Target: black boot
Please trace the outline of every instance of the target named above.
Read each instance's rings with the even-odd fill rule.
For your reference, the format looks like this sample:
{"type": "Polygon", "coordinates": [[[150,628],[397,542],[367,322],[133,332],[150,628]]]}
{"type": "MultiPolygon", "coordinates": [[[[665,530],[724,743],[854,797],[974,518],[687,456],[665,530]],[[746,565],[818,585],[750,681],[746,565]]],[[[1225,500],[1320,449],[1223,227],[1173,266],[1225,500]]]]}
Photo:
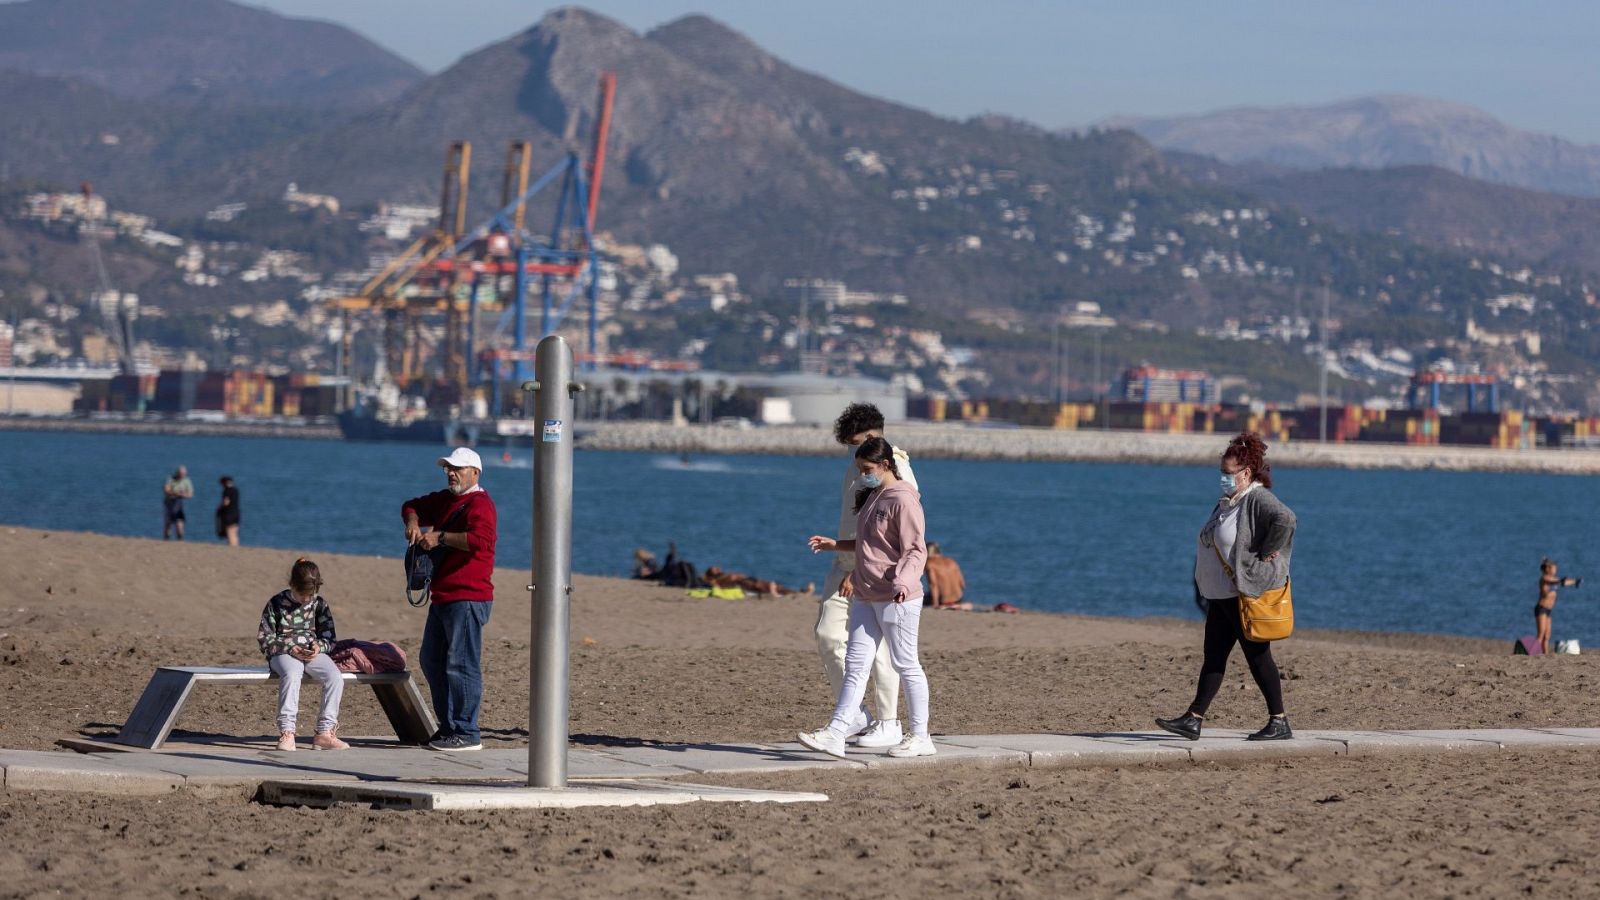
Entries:
{"type": "Polygon", "coordinates": [[[1155,719],[1156,724],[1161,728],[1169,732],[1192,741],[1199,739],[1203,722],[1202,718],[1186,711],[1182,716],[1174,719],[1155,719]]]}
{"type": "Polygon", "coordinates": [[[1293,734],[1286,716],[1272,716],[1262,729],[1250,735],[1246,739],[1252,741],[1264,741],[1289,740],[1293,738],[1293,734]]]}

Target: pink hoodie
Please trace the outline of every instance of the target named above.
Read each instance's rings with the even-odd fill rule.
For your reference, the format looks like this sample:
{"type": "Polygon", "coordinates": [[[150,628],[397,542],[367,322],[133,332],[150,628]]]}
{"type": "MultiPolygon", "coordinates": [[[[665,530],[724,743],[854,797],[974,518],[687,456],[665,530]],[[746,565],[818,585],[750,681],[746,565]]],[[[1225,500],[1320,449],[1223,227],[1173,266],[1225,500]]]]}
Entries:
{"type": "Polygon", "coordinates": [[[905,481],[899,481],[870,494],[857,515],[854,583],[856,596],[865,601],[880,602],[892,601],[896,592],[904,592],[908,602],[920,604],[923,591],[921,582],[926,559],[924,538],[925,522],[918,491],[905,481]]]}

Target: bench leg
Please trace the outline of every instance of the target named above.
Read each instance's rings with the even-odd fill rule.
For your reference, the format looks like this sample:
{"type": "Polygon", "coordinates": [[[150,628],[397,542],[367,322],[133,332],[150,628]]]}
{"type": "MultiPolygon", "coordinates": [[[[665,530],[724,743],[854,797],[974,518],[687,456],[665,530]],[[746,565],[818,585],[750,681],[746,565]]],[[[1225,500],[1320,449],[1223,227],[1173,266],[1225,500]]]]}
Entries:
{"type": "Polygon", "coordinates": [[[409,678],[402,683],[372,683],[376,697],[385,712],[396,735],[402,743],[421,745],[427,743],[439,728],[430,706],[423,697],[415,680],[409,678]]]}
{"type": "Polygon", "coordinates": [[[175,723],[177,716],[195,684],[195,676],[191,673],[158,670],[153,676],[122,729],[113,740],[117,743],[147,749],[157,749],[164,743],[175,723]]]}

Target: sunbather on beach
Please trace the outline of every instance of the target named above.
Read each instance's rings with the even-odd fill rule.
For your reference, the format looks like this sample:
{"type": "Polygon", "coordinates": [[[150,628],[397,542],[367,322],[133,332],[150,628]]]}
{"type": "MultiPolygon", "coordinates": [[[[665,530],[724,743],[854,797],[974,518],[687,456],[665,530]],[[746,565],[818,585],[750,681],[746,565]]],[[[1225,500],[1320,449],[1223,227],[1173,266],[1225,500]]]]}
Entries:
{"type": "Polygon", "coordinates": [[[814,588],[814,584],[808,584],[804,590],[796,589],[784,586],[774,581],[760,579],[737,572],[727,572],[716,566],[710,566],[703,572],[701,577],[704,582],[713,587],[736,587],[748,591],[771,596],[803,594],[810,594],[814,588]]]}
{"type": "Polygon", "coordinates": [[[972,610],[972,604],[962,602],[965,580],[958,564],[948,556],[943,555],[939,543],[929,543],[927,547],[928,557],[926,567],[926,577],[928,585],[927,605],[942,609],[972,610]]]}

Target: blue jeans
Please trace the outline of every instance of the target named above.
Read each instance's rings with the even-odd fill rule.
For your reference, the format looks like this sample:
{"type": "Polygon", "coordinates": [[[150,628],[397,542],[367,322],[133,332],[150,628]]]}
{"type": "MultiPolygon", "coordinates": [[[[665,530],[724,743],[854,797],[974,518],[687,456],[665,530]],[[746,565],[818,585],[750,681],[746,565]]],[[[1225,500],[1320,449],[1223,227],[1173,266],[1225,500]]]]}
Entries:
{"type": "Polygon", "coordinates": [[[478,722],[483,685],[481,671],[482,631],[490,616],[492,602],[456,601],[430,604],[422,642],[420,664],[429,684],[433,707],[441,729],[441,736],[459,735],[476,742],[481,738],[478,722]]]}

